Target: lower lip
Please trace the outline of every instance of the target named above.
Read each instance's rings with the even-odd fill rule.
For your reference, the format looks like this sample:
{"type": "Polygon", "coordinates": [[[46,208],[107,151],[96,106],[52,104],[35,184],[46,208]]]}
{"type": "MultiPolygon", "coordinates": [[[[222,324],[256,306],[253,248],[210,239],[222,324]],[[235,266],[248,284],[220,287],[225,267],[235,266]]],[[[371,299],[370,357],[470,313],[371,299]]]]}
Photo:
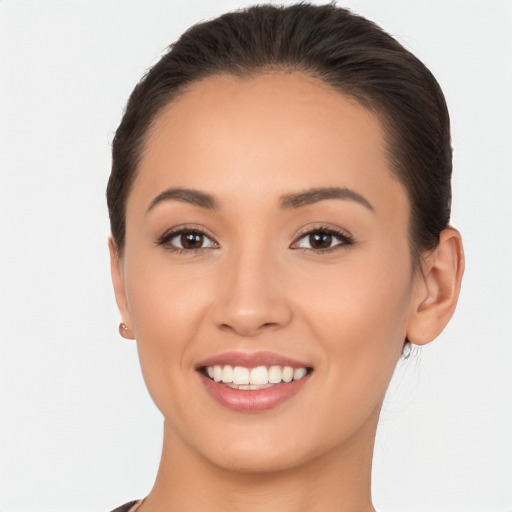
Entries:
{"type": "Polygon", "coordinates": [[[309,379],[311,373],[299,380],[288,383],[281,383],[264,389],[256,390],[245,390],[235,389],[214,381],[200,373],[201,380],[212,397],[221,405],[230,409],[242,412],[258,412],[268,410],[276,407],[298,393],[304,386],[309,379]]]}

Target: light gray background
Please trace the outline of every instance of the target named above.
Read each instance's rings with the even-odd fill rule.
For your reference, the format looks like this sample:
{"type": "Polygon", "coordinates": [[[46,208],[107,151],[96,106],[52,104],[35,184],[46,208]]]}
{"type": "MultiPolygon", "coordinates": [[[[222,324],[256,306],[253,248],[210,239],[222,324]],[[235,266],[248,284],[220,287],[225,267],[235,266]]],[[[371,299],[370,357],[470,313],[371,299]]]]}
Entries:
{"type": "MultiPolygon", "coordinates": [[[[111,290],[106,240],[109,232],[104,194],[110,163],[109,146],[126,99],[141,74],[178,35],[191,24],[224,11],[252,3],[242,0],[135,1],[1,0],[0,5],[0,508],[1,512],[105,512],[124,501],[146,495],[157,470],[161,439],[161,418],[149,398],[141,378],[134,344],[121,339],[117,333],[118,315],[111,290]]],[[[503,512],[512,511],[512,199],[512,0],[353,1],[338,2],[376,21],[409,48],[431,68],[444,89],[452,116],[455,155],[453,224],[463,232],[467,256],[467,269],[458,311],[443,335],[398,373],[385,406],[376,449],[374,492],[376,504],[384,512],[503,512]]]]}

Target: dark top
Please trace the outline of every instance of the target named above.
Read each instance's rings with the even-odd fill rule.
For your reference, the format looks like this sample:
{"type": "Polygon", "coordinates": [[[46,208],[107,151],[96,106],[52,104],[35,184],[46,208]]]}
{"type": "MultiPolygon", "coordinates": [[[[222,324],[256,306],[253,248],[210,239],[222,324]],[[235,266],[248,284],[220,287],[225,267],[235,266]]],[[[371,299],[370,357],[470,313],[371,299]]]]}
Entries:
{"type": "Polygon", "coordinates": [[[136,501],[131,501],[111,511],[112,512],[128,512],[137,502],[138,504],[138,500],[134,500],[136,501]]]}

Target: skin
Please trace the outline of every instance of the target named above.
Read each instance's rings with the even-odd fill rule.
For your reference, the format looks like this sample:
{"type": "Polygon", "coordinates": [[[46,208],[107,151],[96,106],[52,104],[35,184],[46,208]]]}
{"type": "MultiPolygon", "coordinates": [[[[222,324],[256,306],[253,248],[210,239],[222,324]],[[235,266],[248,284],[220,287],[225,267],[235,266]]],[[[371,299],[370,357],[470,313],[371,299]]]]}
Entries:
{"type": "Polygon", "coordinates": [[[453,313],[464,268],[460,235],[452,227],[442,232],[439,249],[426,256],[418,271],[414,271],[408,236],[410,208],[407,192],[390,170],[382,127],[375,115],[324,83],[302,74],[276,72],[243,79],[222,75],[194,84],[163,110],[151,128],[127,206],[126,243],[123,259],[119,261],[114,241],[110,241],[114,289],[122,318],[136,338],[142,370],[150,394],[165,418],[163,457],[154,488],[139,510],[145,511],[372,511],[370,484],[373,445],[381,405],[406,337],[420,345],[437,337],[453,313]],[[271,410],[245,414],[221,406],[207,393],[195,368],[202,359],[228,351],[251,353],[266,350],[306,362],[315,369],[301,392],[271,410]],[[371,207],[351,198],[330,198],[293,208],[281,208],[282,196],[325,187],[347,188],[363,197],[371,207]],[[172,251],[172,243],[157,244],[167,230],[184,225],[206,232],[203,250],[172,251]],[[219,206],[214,210],[172,198],[149,207],[164,190],[177,187],[211,194],[219,206]],[[311,250],[309,233],[320,228],[334,229],[350,237],[328,239],[329,250],[311,250]]]}

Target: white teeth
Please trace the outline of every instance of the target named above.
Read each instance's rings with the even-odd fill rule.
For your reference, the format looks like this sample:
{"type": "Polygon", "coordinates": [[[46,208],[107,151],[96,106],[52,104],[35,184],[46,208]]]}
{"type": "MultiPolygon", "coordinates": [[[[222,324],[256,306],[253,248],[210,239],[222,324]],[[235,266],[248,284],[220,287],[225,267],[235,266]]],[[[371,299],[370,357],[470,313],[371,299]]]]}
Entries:
{"type": "Polygon", "coordinates": [[[266,367],[262,366],[251,369],[250,374],[250,384],[255,385],[261,385],[268,384],[269,381],[268,376],[268,371],[266,367]]]}
{"type": "Polygon", "coordinates": [[[293,368],[289,366],[285,366],[282,373],[283,377],[282,376],[283,381],[287,383],[292,381],[293,379],[294,374],[294,370],[293,368]]]}
{"type": "Polygon", "coordinates": [[[224,383],[229,383],[233,382],[233,369],[231,366],[227,365],[223,367],[221,381],[224,383]]]}
{"type": "Polygon", "coordinates": [[[226,365],[224,366],[218,365],[206,367],[206,372],[209,377],[216,382],[221,382],[225,384],[233,384],[229,387],[235,387],[239,389],[259,389],[283,382],[288,383],[294,380],[301,380],[308,372],[306,368],[294,368],[290,366],[283,366],[274,365],[269,367],[261,366],[250,369],[245,367],[226,365]]]}
{"type": "Polygon", "coordinates": [[[268,373],[268,377],[269,383],[280,383],[282,379],[283,373],[282,368],[279,366],[271,366],[269,369],[268,373]]]}
{"type": "Polygon", "coordinates": [[[306,368],[298,368],[294,370],[293,379],[295,380],[299,380],[304,377],[307,373],[307,372],[306,368]]]}
{"type": "Polygon", "coordinates": [[[244,385],[249,384],[249,369],[244,367],[237,366],[233,370],[232,383],[238,385],[244,385]]]}

